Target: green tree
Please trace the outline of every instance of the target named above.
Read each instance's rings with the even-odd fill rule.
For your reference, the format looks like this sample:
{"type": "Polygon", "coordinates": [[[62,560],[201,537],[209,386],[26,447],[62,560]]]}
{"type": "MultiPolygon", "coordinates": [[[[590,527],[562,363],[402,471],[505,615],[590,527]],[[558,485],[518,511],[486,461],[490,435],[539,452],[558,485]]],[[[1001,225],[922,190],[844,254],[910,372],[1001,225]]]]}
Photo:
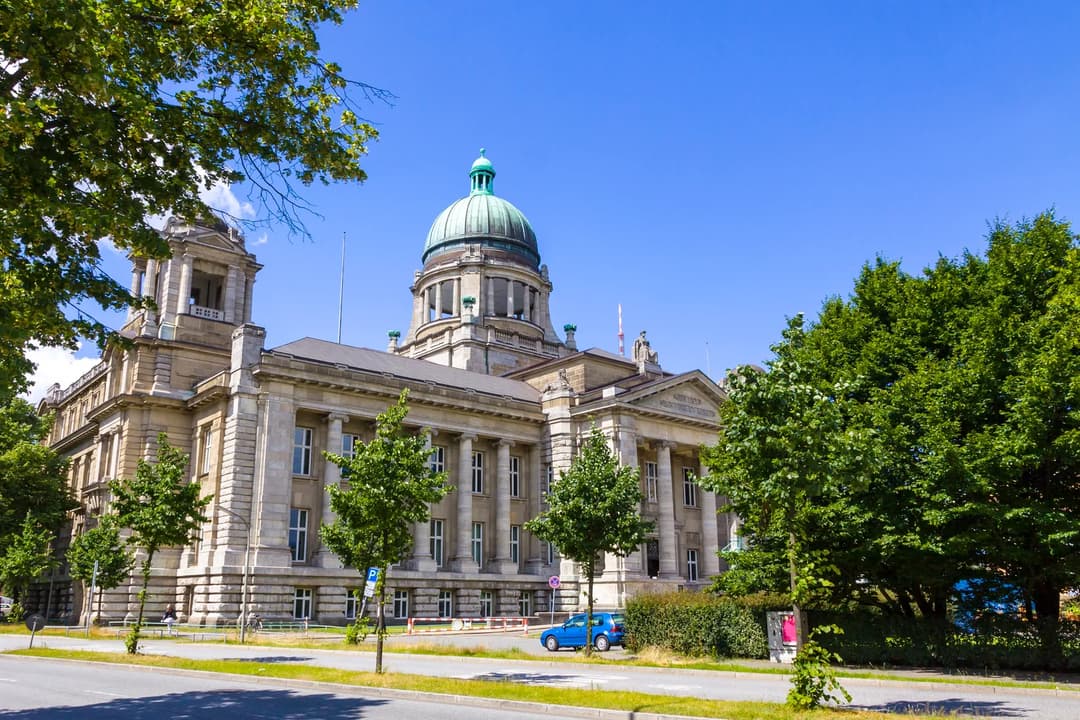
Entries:
{"type": "Polygon", "coordinates": [[[16,398],[0,405],[0,553],[22,532],[24,519],[29,512],[37,525],[54,530],[58,528],[68,512],[78,506],[67,487],[68,461],[41,443],[47,437],[52,421],[52,416],[38,416],[26,401],[16,398]]]}
{"type": "Polygon", "coordinates": [[[213,496],[200,497],[201,489],[199,482],[187,482],[188,455],[169,445],[167,435],[159,433],[156,464],[139,459],[134,479],[118,479],[110,483],[113,510],[119,525],[130,529],[129,544],[141,548],[145,554],[140,569],[143,581],[139,594],[139,611],[137,619],[125,642],[129,654],[136,654],[144,615],[153,558],[160,549],[171,546],[181,546],[190,542],[207,518],[202,513],[213,496]]]}
{"type": "Polygon", "coordinates": [[[0,585],[13,596],[16,601],[23,601],[31,582],[45,572],[57,566],[51,547],[55,534],[35,521],[31,514],[27,513],[23,522],[21,532],[16,535],[0,557],[0,585]]]}
{"type": "Polygon", "coordinates": [[[637,467],[620,466],[602,432],[594,426],[567,471],[562,473],[547,495],[548,509],[535,518],[525,523],[525,528],[538,538],[554,544],[562,555],[578,563],[587,582],[586,637],[585,655],[592,652],[593,589],[597,559],[607,551],[623,558],[638,548],[653,526],[640,517],[641,494],[637,467]]]}
{"type": "MultiPolygon", "coordinates": [[[[84,532],[73,539],[67,551],[66,556],[71,577],[82,581],[88,594],[92,583],[96,585],[98,593],[98,615],[103,592],[117,587],[129,578],[134,562],[134,558],[121,538],[115,515],[106,515],[101,518],[97,526],[84,532]],[[95,579],[95,564],[97,569],[95,579]]],[[[87,617],[91,614],[93,599],[87,595],[87,617]]]]}
{"type": "Polygon", "coordinates": [[[375,589],[377,600],[375,673],[381,673],[384,639],[386,635],[384,608],[387,568],[407,557],[413,545],[412,525],[429,520],[429,505],[440,501],[453,487],[446,484],[445,474],[432,471],[428,442],[424,434],[409,433],[403,426],[408,410],[408,390],[403,390],[397,402],[376,418],[376,437],[370,442],[356,444],[352,458],[324,452],[327,459],[341,467],[343,477],[347,477],[347,487],[332,485],[328,487],[330,506],[336,517],[330,525],[322,524],[320,531],[323,544],[338,556],[344,565],[361,571],[368,567],[377,567],[381,571],[375,589]]]}
{"type": "Polygon", "coordinates": [[[316,31],[326,23],[338,24],[357,0],[293,0],[288,2],[186,3],[146,0],[136,6],[117,0],[11,0],[0,5],[0,204],[0,391],[18,391],[30,366],[22,352],[32,344],[72,345],[79,335],[105,340],[110,331],[90,315],[73,309],[85,299],[111,310],[141,302],[101,269],[100,241],[140,256],[166,257],[167,247],[147,219],[168,211],[187,218],[208,218],[210,212],[199,193],[219,182],[246,182],[263,215],[301,230],[302,187],[316,182],[365,180],[359,162],[378,133],[357,115],[359,102],[389,98],[384,91],[347,79],[337,65],[321,56],[316,31]]]}

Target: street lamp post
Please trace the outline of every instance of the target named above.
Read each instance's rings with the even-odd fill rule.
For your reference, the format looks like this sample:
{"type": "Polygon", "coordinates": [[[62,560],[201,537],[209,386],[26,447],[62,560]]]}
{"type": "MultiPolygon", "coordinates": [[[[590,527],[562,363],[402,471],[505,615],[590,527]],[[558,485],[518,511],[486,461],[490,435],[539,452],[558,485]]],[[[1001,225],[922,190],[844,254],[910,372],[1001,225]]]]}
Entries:
{"type": "Polygon", "coordinates": [[[220,505],[218,509],[239,520],[245,528],[245,548],[242,581],[240,611],[239,636],[240,643],[244,644],[246,640],[246,630],[248,615],[249,564],[250,550],[250,524],[247,519],[234,511],[220,505]]]}

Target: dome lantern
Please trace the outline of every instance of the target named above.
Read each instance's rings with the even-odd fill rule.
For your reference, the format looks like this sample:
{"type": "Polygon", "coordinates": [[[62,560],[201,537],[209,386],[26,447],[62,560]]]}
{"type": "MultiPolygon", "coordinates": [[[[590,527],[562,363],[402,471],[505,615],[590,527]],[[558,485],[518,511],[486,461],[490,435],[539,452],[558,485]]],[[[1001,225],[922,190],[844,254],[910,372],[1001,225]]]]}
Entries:
{"type": "Polygon", "coordinates": [[[480,157],[475,160],[470,171],[471,186],[471,190],[470,194],[493,194],[493,181],[495,174],[492,163],[485,157],[485,148],[480,148],[480,157]]]}

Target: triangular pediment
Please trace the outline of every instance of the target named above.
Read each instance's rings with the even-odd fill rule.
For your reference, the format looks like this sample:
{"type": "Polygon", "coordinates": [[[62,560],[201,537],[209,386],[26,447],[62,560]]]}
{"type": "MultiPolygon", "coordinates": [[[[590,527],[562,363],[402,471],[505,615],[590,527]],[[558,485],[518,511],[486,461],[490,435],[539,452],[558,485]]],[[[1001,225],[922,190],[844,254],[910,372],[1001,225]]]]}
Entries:
{"type": "Polygon", "coordinates": [[[719,423],[719,409],[724,400],[724,392],[718,385],[698,370],[671,377],[660,379],[632,389],[617,396],[620,405],[638,408],[642,411],[647,412],[682,417],[699,422],[719,423]]]}

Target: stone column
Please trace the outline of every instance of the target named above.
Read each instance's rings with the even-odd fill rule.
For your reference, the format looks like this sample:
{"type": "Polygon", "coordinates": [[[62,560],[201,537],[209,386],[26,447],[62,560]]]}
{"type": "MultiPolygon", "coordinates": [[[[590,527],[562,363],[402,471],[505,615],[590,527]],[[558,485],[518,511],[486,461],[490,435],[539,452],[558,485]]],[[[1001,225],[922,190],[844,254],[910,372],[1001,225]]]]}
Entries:
{"type": "Polygon", "coordinates": [[[229,323],[235,323],[235,318],[237,287],[237,277],[238,273],[235,267],[229,266],[226,273],[225,280],[224,306],[223,310],[224,316],[224,320],[229,323]]]}
{"type": "MultiPolygon", "coordinates": [[[[329,487],[340,484],[341,476],[341,468],[329,460],[325,460],[323,470],[323,486],[321,514],[321,524],[331,524],[335,518],[330,506],[329,487]]],[[[342,448],[343,424],[348,422],[348,416],[336,413],[331,413],[326,418],[327,426],[326,451],[336,454],[341,454],[342,448]]],[[[336,568],[342,568],[339,558],[324,545],[319,537],[320,544],[315,564],[321,567],[336,568]]]]}
{"type": "Polygon", "coordinates": [[[496,315],[495,308],[495,302],[494,277],[487,277],[487,302],[483,310],[483,315],[496,315]]]}
{"type": "Polygon", "coordinates": [[[658,529],[660,560],[660,578],[665,579],[679,578],[678,561],[676,556],[677,542],[675,527],[673,488],[671,461],[672,442],[657,442],[658,474],[658,499],[659,503],[658,522],[658,529]]]}
{"type": "MultiPolygon", "coordinates": [[[[714,493],[699,486],[698,491],[701,498],[702,528],[702,548],[701,579],[705,580],[720,573],[718,553],[719,547],[717,507],[717,499],[714,493]]],[[[699,468],[699,478],[707,476],[708,470],[702,463],[699,468]]]]}
{"type": "Polygon", "coordinates": [[[495,501],[496,520],[495,525],[495,564],[496,572],[502,574],[517,573],[519,567],[511,561],[509,552],[510,536],[510,449],[515,444],[511,441],[502,438],[497,444],[497,471],[495,501]]]}
{"type": "MultiPolygon", "coordinates": [[[[415,571],[434,572],[437,568],[431,552],[430,541],[430,515],[431,505],[428,503],[428,519],[414,523],[413,529],[413,558],[415,571]]],[[[425,446],[430,450],[432,446],[432,439],[437,435],[437,431],[431,430],[427,433],[425,446]]]]}
{"type": "MultiPolygon", "coordinates": [[[[531,446],[529,457],[528,492],[528,519],[533,519],[541,513],[540,504],[541,476],[543,471],[542,464],[542,447],[538,444],[531,446]]],[[[541,552],[541,541],[528,532],[528,541],[524,540],[527,532],[523,527],[522,546],[526,551],[526,573],[540,575],[544,559],[541,552]]]]}
{"type": "Polygon", "coordinates": [[[473,518],[472,507],[472,465],[473,443],[477,436],[469,433],[460,435],[457,487],[457,530],[455,540],[455,553],[453,569],[460,572],[477,572],[479,568],[473,560],[471,552],[471,538],[473,518]]]}
{"type": "Polygon", "coordinates": [[[248,321],[244,311],[244,299],[246,296],[246,274],[241,270],[237,269],[234,275],[236,285],[235,302],[233,313],[234,323],[239,325],[248,321]]]}
{"type": "MultiPolygon", "coordinates": [[[[146,281],[143,287],[144,294],[156,303],[158,264],[156,259],[151,258],[147,262],[146,281]]],[[[146,312],[146,323],[144,327],[144,333],[149,334],[156,334],[157,310],[148,308],[146,312]]]]}
{"type": "Polygon", "coordinates": [[[511,279],[507,279],[507,317],[512,317],[514,314],[514,289],[515,281],[511,279]]]}
{"type": "Polygon", "coordinates": [[[294,401],[290,396],[279,392],[285,388],[278,385],[275,392],[268,391],[260,396],[260,412],[257,454],[262,460],[256,464],[254,495],[252,566],[256,568],[291,567],[291,558],[288,543],[289,515],[292,497],[292,463],[293,441],[296,416],[294,401]]]}
{"type": "Polygon", "coordinates": [[[244,323],[251,322],[252,316],[252,307],[253,287],[255,280],[255,276],[253,272],[250,276],[245,273],[244,294],[243,306],[241,314],[244,323]]]}
{"type": "MultiPolygon", "coordinates": [[[[133,296],[138,297],[142,295],[141,286],[141,277],[139,269],[133,265],[130,288],[130,294],[133,296]]],[[[129,307],[127,315],[127,319],[130,320],[134,317],[136,311],[134,307],[129,307]]]]}
{"type": "Polygon", "coordinates": [[[437,281],[434,286],[434,301],[435,305],[434,316],[433,320],[438,320],[441,318],[442,308],[442,281],[437,281]]]}
{"type": "Polygon", "coordinates": [[[455,278],[452,282],[452,295],[451,310],[450,314],[453,316],[460,316],[461,312],[461,278],[455,278]]]}
{"type": "Polygon", "coordinates": [[[193,270],[193,258],[189,253],[183,253],[182,260],[180,278],[180,284],[177,298],[176,315],[187,315],[191,290],[191,285],[193,270]]]}
{"type": "Polygon", "coordinates": [[[523,319],[526,321],[530,321],[531,314],[530,311],[530,302],[532,293],[529,285],[523,283],[523,319]]]}

